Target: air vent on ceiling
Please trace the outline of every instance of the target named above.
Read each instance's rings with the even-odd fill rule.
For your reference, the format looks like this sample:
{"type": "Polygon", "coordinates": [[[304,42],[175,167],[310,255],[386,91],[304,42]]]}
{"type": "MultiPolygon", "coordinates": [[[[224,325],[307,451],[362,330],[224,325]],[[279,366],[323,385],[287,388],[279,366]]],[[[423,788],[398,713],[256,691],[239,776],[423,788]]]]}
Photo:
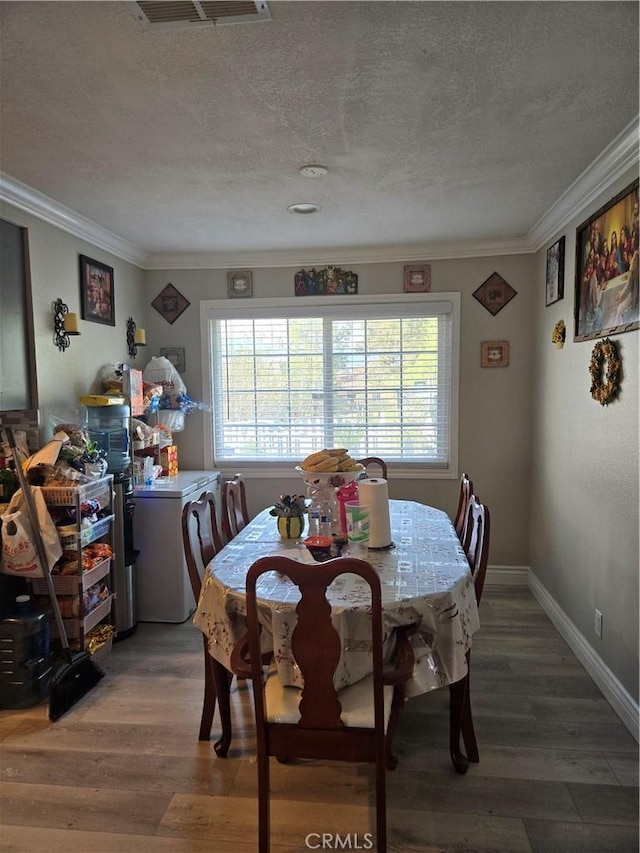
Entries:
{"type": "Polygon", "coordinates": [[[175,29],[182,29],[206,26],[216,26],[239,23],[249,23],[272,19],[266,2],[259,0],[243,0],[223,2],[200,0],[139,0],[139,2],[130,2],[126,3],[133,15],[146,30],[175,29]]]}

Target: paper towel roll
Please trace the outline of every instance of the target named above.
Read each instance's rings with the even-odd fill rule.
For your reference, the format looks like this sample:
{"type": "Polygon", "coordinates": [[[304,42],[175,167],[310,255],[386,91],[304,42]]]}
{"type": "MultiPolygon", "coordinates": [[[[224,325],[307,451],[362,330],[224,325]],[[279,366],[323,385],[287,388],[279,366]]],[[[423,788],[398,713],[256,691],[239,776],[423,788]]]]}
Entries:
{"type": "Polygon", "coordinates": [[[372,479],[357,480],[358,494],[360,503],[371,506],[369,548],[383,548],[392,544],[389,507],[388,487],[386,479],[372,479]]]}

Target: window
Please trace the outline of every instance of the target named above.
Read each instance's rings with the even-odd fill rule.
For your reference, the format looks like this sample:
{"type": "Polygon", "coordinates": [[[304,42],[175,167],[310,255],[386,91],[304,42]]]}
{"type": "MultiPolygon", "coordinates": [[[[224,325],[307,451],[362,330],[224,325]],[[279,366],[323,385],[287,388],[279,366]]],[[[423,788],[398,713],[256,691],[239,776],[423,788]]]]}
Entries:
{"type": "Polygon", "coordinates": [[[227,301],[207,302],[203,307],[209,342],[208,364],[212,407],[211,431],[215,462],[218,467],[286,462],[294,464],[313,451],[325,447],[346,447],[354,458],[378,455],[398,469],[444,476],[457,474],[457,370],[459,294],[428,294],[368,297],[304,297],[285,307],[280,300],[256,300],[231,307],[227,301]]]}

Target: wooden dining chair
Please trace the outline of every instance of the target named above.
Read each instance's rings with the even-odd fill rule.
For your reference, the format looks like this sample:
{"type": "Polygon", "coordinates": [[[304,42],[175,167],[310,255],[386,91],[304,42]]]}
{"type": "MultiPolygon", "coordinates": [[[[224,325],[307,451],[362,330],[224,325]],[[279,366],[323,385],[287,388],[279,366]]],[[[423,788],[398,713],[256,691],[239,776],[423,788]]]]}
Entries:
{"type": "Polygon", "coordinates": [[[398,713],[404,701],[403,685],[413,672],[413,654],[407,636],[399,635],[395,669],[388,674],[383,672],[383,634],[380,578],[369,563],[353,558],[338,558],[312,566],[280,556],[259,558],[250,568],[246,578],[247,638],[238,644],[232,660],[234,670],[244,667],[246,675],[252,679],[257,737],[259,853],[268,853],[270,837],[270,795],[269,760],[271,756],[285,762],[294,759],[340,760],[375,763],[377,851],[386,852],[386,770],[395,767],[396,761],[391,751],[391,740],[398,713]],[[334,674],[340,659],[342,642],[332,623],[330,605],[326,597],[328,585],[344,572],[359,575],[369,587],[371,598],[371,645],[374,672],[357,683],[337,691],[334,686],[334,674]],[[282,685],[273,662],[265,679],[260,641],[260,625],[256,589],[257,582],[264,573],[274,571],[284,574],[300,589],[301,597],[296,609],[297,621],[291,639],[291,649],[304,681],[303,689],[282,685]]]}
{"type": "MultiPolygon", "coordinates": [[[[214,494],[210,492],[203,492],[197,500],[189,502],[184,506],[182,516],[182,532],[183,544],[188,573],[196,605],[199,601],[202,583],[201,574],[206,566],[223,547],[218,526],[214,494]]],[[[208,650],[207,637],[203,633],[205,689],[199,736],[199,740],[209,740],[215,710],[216,692],[212,658],[208,650]]]]}
{"type": "Polygon", "coordinates": [[[460,481],[459,496],[458,504],[454,524],[455,529],[459,539],[462,543],[464,536],[464,531],[467,514],[467,508],[470,498],[474,491],[473,482],[466,473],[462,473],[460,481]]]}
{"type": "Polygon", "coordinates": [[[246,500],[246,489],[243,475],[238,473],[231,479],[222,483],[222,526],[225,543],[231,541],[250,521],[246,500]]]}
{"type": "Polygon", "coordinates": [[[366,470],[364,476],[370,476],[368,470],[370,466],[378,466],[381,471],[381,475],[382,479],[387,479],[387,465],[385,461],[378,457],[367,457],[362,459],[357,460],[358,463],[364,466],[366,470]]]}
{"type": "MultiPolygon", "coordinates": [[[[478,747],[473,724],[470,695],[471,650],[467,654],[467,676],[460,681],[450,685],[450,752],[455,769],[460,773],[466,772],[469,761],[477,763],[479,759],[478,747]],[[460,749],[460,734],[465,745],[466,757],[460,749]]],[[[490,513],[488,507],[478,501],[476,495],[471,495],[468,502],[465,524],[465,539],[462,544],[466,554],[474,584],[476,599],[479,606],[484,585],[488,562],[490,535],[490,513]]]]}

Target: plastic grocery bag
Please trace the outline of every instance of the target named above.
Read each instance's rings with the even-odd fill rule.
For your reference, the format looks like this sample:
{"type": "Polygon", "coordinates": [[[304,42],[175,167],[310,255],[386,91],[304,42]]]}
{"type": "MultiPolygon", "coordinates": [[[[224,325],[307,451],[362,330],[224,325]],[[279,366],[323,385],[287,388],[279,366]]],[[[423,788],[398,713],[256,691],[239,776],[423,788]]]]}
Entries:
{"type": "MultiPolygon", "coordinates": [[[[0,529],[2,540],[2,555],[0,567],[4,573],[26,577],[43,577],[43,572],[32,528],[26,508],[21,488],[13,496],[6,511],[0,518],[2,525],[0,529]]],[[[50,571],[63,554],[59,537],[40,489],[33,486],[31,490],[38,521],[38,525],[48,563],[47,569],[50,571]]]]}
{"type": "Polygon", "coordinates": [[[151,385],[158,385],[162,387],[163,393],[159,403],[158,421],[164,424],[173,432],[178,432],[184,430],[184,411],[179,402],[186,394],[186,386],[175,366],[164,356],[151,358],[143,372],[144,382],[151,385]]]}

